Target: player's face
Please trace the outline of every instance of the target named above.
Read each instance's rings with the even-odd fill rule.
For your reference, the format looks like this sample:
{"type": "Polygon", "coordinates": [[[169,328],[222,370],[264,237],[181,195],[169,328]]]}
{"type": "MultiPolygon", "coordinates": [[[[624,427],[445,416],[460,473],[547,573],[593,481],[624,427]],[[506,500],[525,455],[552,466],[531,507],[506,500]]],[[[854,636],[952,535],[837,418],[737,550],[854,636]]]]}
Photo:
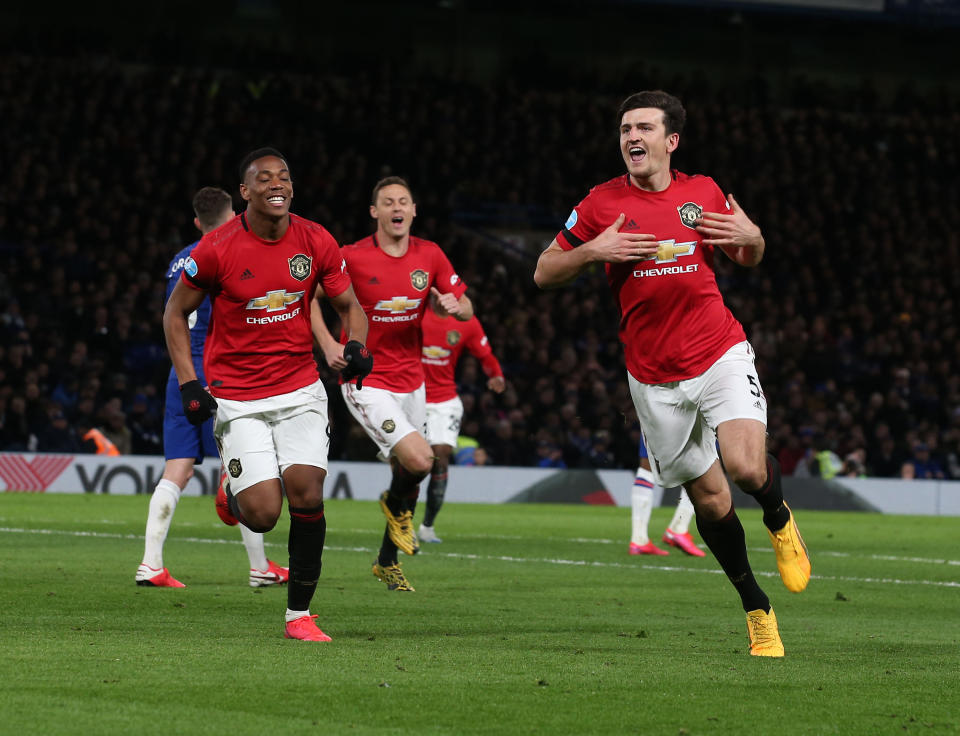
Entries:
{"type": "Polygon", "coordinates": [[[371,217],[377,220],[379,229],[383,232],[394,237],[399,238],[407,235],[411,228],[413,220],[416,215],[416,207],[409,190],[404,186],[397,184],[392,184],[382,188],[378,193],[376,203],[370,207],[371,217]]]}
{"type": "Polygon", "coordinates": [[[293,194],[293,185],[286,162],[274,156],[265,156],[252,162],[245,173],[244,181],[240,186],[241,197],[249,203],[249,207],[256,212],[270,218],[279,218],[288,214],[293,194]]]}
{"type": "Polygon", "coordinates": [[[669,170],[669,156],[677,147],[680,135],[676,133],[667,134],[663,120],[664,112],[657,108],[637,108],[624,113],[620,127],[620,144],[621,152],[629,173],[635,179],[646,180],[665,170],[669,170]]]}

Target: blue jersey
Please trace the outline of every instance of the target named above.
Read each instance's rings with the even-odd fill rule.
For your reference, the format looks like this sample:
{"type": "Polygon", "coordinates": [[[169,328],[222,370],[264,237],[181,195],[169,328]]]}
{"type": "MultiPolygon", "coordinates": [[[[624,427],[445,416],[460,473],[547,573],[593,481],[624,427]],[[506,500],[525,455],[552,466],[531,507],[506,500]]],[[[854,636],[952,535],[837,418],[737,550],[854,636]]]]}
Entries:
{"type": "MultiPolygon", "coordinates": [[[[198,464],[205,456],[216,457],[218,452],[213,433],[213,417],[199,426],[190,425],[183,411],[176,372],[171,368],[166,389],[165,413],[163,425],[165,459],[194,458],[198,464]]],[[[204,385],[206,381],[203,371],[202,359],[211,313],[211,306],[208,296],[188,319],[193,363],[198,378],[204,385]]],[[[173,259],[168,267],[166,297],[167,302],[178,281],[185,262],[199,240],[181,250],[173,259]]]]}
{"type": "MultiPolygon", "coordinates": [[[[211,312],[209,297],[205,297],[203,301],[196,311],[190,315],[188,321],[191,344],[191,352],[194,357],[202,356],[207,335],[211,312]]],[[[169,300],[173,290],[180,278],[181,272],[186,261],[199,241],[195,241],[180,251],[173,259],[170,264],[166,275],[167,283],[165,302],[169,300]]]]}

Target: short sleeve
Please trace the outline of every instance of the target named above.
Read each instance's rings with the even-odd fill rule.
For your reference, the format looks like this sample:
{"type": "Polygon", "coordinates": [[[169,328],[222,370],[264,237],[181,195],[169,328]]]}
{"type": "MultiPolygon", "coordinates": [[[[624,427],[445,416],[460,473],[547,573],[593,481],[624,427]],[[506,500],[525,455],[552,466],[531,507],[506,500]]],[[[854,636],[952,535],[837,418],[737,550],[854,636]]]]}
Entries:
{"type": "Polygon", "coordinates": [[[324,230],[315,238],[314,247],[319,269],[319,280],[326,297],[334,297],[344,292],[351,286],[351,282],[346,261],[337,242],[330,233],[324,230]]]}
{"type": "Polygon", "coordinates": [[[556,239],[559,245],[565,250],[571,250],[595,238],[603,228],[598,229],[596,225],[596,219],[594,215],[593,200],[589,193],[571,212],[561,231],[557,234],[556,239]]]}
{"type": "Polygon", "coordinates": [[[434,269],[435,277],[433,285],[442,293],[451,293],[459,299],[466,291],[467,287],[454,270],[448,258],[438,246],[434,246],[434,269]]]}
{"type": "Polygon", "coordinates": [[[208,291],[212,290],[217,281],[220,266],[218,255],[218,250],[205,235],[184,262],[181,278],[187,285],[199,290],[208,291]]]}

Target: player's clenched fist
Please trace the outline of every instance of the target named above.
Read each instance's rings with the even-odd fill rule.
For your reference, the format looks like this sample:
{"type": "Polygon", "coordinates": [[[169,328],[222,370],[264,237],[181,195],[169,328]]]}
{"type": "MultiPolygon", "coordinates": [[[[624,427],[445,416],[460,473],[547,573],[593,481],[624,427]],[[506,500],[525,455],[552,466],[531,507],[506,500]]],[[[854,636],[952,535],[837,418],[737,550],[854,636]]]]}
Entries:
{"type": "Polygon", "coordinates": [[[356,385],[358,390],[362,390],[362,379],[372,371],[374,363],[373,356],[363,344],[355,340],[349,340],[343,348],[343,358],[347,363],[340,373],[345,382],[357,377],[356,385]]]}
{"type": "Polygon", "coordinates": [[[186,418],[192,425],[199,425],[215,414],[217,407],[217,402],[203,386],[199,380],[191,380],[180,386],[182,404],[186,418]]]}
{"type": "Polygon", "coordinates": [[[599,261],[614,263],[630,262],[647,259],[656,255],[658,244],[656,236],[648,233],[621,232],[620,230],[625,220],[625,216],[622,212],[615,221],[590,243],[599,261]]]}

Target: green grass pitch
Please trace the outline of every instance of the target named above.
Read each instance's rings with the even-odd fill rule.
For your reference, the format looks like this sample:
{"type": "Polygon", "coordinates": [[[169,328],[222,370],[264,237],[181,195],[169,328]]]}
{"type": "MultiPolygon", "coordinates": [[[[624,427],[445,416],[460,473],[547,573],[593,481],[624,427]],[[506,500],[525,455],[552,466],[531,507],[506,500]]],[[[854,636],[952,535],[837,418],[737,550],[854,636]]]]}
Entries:
{"type": "MultiPolygon", "coordinates": [[[[805,593],[793,595],[782,586],[758,512],[742,511],[753,566],[778,615],[787,655],[782,659],[751,658],[740,603],[712,557],[629,558],[629,511],[623,508],[555,505],[446,505],[435,527],[444,541],[402,561],[416,593],[389,592],[369,572],[384,522],[375,503],[339,500],[327,502],[328,532],[323,575],[311,609],[333,643],[306,643],[283,639],[284,588],[253,590],[247,586],[247,559],[237,531],[218,522],[211,497],[182,499],[165,548],[165,565],[188,586],[180,590],[136,587],[133,578],[142,553],[147,497],[0,494],[0,734],[324,734],[838,734],[960,733],[960,566],[955,519],[799,511],[798,524],[812,552],[814,577],[805,593]]],[[[267,538],[269,557],[286,565],[286,518],[267,538]]],[[[659,536],[672,510],[656,509],[650,531],[659,536]]]]}

